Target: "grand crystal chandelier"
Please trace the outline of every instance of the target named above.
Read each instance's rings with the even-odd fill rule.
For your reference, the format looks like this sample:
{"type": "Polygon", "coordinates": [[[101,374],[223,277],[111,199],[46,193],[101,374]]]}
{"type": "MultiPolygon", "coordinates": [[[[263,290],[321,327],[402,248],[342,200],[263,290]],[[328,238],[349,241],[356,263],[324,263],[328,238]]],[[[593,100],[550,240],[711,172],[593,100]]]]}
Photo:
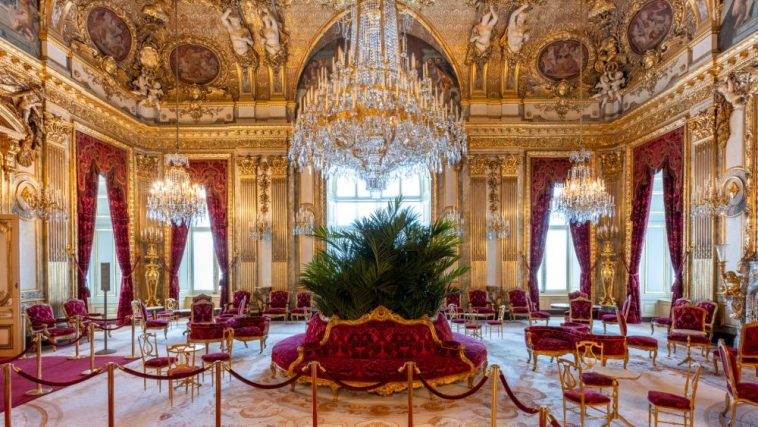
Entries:
{"type": "MultiPolygon", "coordinates": [[[[189,225],[206,216],[207,207],[204,187],[192,182],[188,173],[189,161],[186,155],[179,154],[179,62],[175,66],[176,120],[176,150],[174,154],[165,155],[164,178],[153,183],[148,196],[148,218],[167,225],[189,225]]],[[[174,7],[175,34],[178,42],[178,27],[177,4],[175,0],[174,7]]]]}
{"type": "MultiPolygon", "coordinates": [[[[591,152],[583,148],[582,128],[583,124],[583,109],[580,110],[579,140],[580,150],[570,154],[571,168],[563,185],[562,192],[553,199],[553,209],[562,215],[565,219],[574,224],[581,224],[590,221],[594,224],[598,223],[600,217],[613,215],[615,203],[613,197],[607,192],[604,179],[594,176],[591,165],[591,152]]],[[[580,101],[583,106],[583,71],[584,67],[580,65],[579,81],[580,101]]],[[[579,64],[583,64],[583,49],[579,49],[580,53],[579,64]]]]}
{"type": "Polygon", "coordinates": [[[290,149],[290,162],[301,168],[315,168],[327,176],[351,176],[364,180],[368,190],[374,194],[384,189],[389,181],[407,174],[441,172],[445,161],[450,164],[457,164],[466,150],[466,136],[459,108],[452,102],[445,102],[443,93],[433,85],[425,65],[421,76],[416,72],[416,56],[407,57],[403,36],[399,38],[398,13],[395,0],[355,0],[349,4],[352,10],[346,53],[339,49],[330,74],[322,70],[318,85],[308,90],[301,101],[290,149]]]}

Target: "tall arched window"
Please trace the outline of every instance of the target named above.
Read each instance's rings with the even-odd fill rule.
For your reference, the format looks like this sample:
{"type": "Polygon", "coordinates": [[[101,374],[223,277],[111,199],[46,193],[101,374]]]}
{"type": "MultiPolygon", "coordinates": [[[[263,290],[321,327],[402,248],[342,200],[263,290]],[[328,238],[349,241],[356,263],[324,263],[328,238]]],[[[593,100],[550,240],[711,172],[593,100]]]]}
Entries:
{"type": "Polygon", "coordinates": [[[640,285],[640,291],[642,303],[642,315],[652,315],[658,298],[670,298],[674,277],[668,244],[666,227],[662,171],[654,175],[652,195],[642,256],[639,269],[640,285]]]}
{"type": "Polygon", "coordinates": [[[416,175],[411,175],[390,182],[385,190],[378,196],[372,196],[366,189],[365,183],[361,180],[343,177],[339,178],[330,178],[327,185],[328,189],[327,198],[327,226],[335,228],[342,228],[349,227],[354,220],[367,216],[376,210],[385,207],[398,196],[403,196],[402,205],[411,207],[419,214],[421,221],[427,224],[431,222],[431,180],[428,176],[416,175]]]}
{"type": "Polygon", "coordinates": [[[102,307],[104,294],[101,290],[103,278],[101,274],[101,263],[110,263],[110,290],[108,294],[108,307],[109,311],[115,312],[117,306],[121,280],[121,271],[117,261],[114,235],[109,204],[107,186],[105,177],[101,175],[98,179],[98,191],[97,195],[95,228],[92,246],[92,255],[87,279],[91,294],[91,302],[97,307],[102,307]]]}

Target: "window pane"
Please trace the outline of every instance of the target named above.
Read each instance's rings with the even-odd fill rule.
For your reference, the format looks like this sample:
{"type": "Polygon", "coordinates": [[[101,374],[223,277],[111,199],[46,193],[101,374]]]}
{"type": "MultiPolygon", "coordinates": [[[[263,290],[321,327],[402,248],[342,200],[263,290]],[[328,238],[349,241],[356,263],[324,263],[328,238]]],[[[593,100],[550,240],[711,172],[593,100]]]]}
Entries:
{"type": "Polygon", "coordinates": [[[571,268],[570,266],[571,276],[569,286],[570,291],[578,290],[580,288],[581,274],[581,270],[577,256],[573,246],[573,242],[570,238],[568,242],[569,249],[569,253],[568,257],[571,261],[571,268]]]}
{"type": "Polygon", "coordinates": [[[566,290],[567,286],[566,282],[567,278],[567,247],[568,233],[566,229],[552,229],[548,231],[544,256],[547,267],[545,277],[546,282],[544,286],[545,290],[549,291],[566,290]]]}
{"type": "Polygon", "coordinates": [[[382,192],[382,198],[395,198],[401,194],[400,189],[400,180],[394,180],[389,182],[386,188],[382,192]]]}
{"type": "Polygon", "coordinates": [[[662,173],[658,172],[655,176],[653,182],[653,190],[643,251],[639,272],[641,281],[642,294],[650,294],[652,299],[670,294],[671,281],[673,277],[665,226],[664,199],[663,194],[662,173]]]}
{"type": "Polygon", "coordinates": [[[213,251],[213,241],[211,232],[207,231],[195,231],[193,234],[193,278],[192,276],[193,287],[195,291],[214,291],[214,271],[215,255],[213,251]]]}
{"type": "Polygon", "coordinates": [[[335,185],[336,186],[335,193],[338,197],[355,197],[356,193],[356,186],[354,181],[346,178],[338,178],[335,185]]]}
{"type": "Polygon", "coordinates": [[[421,196],[421,184],[418,177],[407,177],[402,180],[402,189],[403,195],[408,197],[411,196],[421,196]]]}

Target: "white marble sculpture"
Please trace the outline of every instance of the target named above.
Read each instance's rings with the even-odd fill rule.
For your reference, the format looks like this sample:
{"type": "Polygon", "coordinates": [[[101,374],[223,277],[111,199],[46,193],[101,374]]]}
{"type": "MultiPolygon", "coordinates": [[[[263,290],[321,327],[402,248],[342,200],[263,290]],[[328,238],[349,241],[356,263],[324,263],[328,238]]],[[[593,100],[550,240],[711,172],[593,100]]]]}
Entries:
{"type": "Polygon", "coordinates": [[[507,44],[510,51],[514,53],[519,53],[524,45],[529,39],[529,15],[530,13],[528,4],[525,4],[514,11],[510,16],[507,31],[507,44]]]}
{"type": "Polygon", "coordinates": [[[470,43],[473,43],[479,55],[485,54],[488,50],[490,46],[493,31],[498,19],[494,6],[490,5],[489,11],[483,15],[478,23],[473,26],[470,39],[470,43]]]}
{"type": "Polygon", "coordinates": [[[238,16],[232,15],[232,11],[229,7],[224,13],[221,18],[223,24],[226,28],[229,34],[235,53],[240,56],[246,56],[253,45],[253,40],[248,30],[242,26],[241,20],[238,16]]]}
{"type": "Polygon", "coordinates": [[[281,52],[280,28],[280,24],[268,7],[263,7],[261,19],[263,24],[263,28],[261,32],[264,43],[264,48],[270,57],[275,57],[281,52]]]}
{"type": "Polygon", "coordinates": [[[623,71],[617,70],[615,71],[607,71],[603,73],[595,87],[599,91],[592,97],[601,100],[601,107],[609,102],[621,101],[622,96],[621,94],[621,90],[626,82],[623,71]]]}

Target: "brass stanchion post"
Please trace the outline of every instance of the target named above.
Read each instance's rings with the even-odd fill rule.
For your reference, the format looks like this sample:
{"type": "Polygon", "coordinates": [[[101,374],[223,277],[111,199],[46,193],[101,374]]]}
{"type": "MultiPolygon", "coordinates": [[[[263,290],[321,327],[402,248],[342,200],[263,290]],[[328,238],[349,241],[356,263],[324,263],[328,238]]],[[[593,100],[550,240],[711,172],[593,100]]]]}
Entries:
{"type": "Polygon", "coordinates": [[[107,383],[108,391],[108,426],[113,427],[115,422],[114,405],[114,369],[115,365],[113,362],[109,362],[107,366],[108,384],[107,383]]]}
{"type": "Polygon", "coordinates": [[[80,373],[83,375],[92,375],[95,371],[95,361],[94,338],[94,324],[90,323],[88,330],[88,337],[90,344],[90,368],[80,373]]]}
{"type": "MultiPolygon", "coordinates": [[[[38,332],[35,336],[36,343],[37,363],[37,378],[42,380],[42,334],[38,332]]],[[[41,383],[36,383],[36,387],[34,389],[26,391],[25,395],[30,396],[39,396],[47,394],[51,392],[53,388],[46,387],[42,387],[41,383]]]]}
{"type": "Polygon", "coordinates": [[[221,401],[222,393],[221,395],[222,365],[221,361],[214,362],[215,374],[215,427],[221,427],[221,401]]]}
{"type": "Polygon", "coordinates": [[[312,427],[318,427],[318,401],[317,392],[318,388],[317,386],[318,370],[319,364],[315,360],[310,363],[311,384],[312,400],[312,427]]]}
{"type": "Polygon", "coordinates": [[[498,402],[497,397],[498,389],[499,371],[499,367],[497,364],[493,364],[491,368],[492,389],[491,408],[491,427],[496,427],[497,409],[497,404],[498,402]]]}
{"type": "Polygon", "coordinates": [[[70,360],[77,360],[81,358],[80,354],[79,339],[81,336],[81,316],[76,316],[76,328],[77,334],[75,346],[75,355],[68,358],[70,360]]]}
{"type": "Polygon", "coordinates": [[[408,404],[408,426],[413,427],[413,376],[416,369],[415,363],[411,361],[405,363],[401,370],[405,369],[407,374],[408,404]]]}
{"type": "Polygon", "coordinates": [[[547,408],[545,407],[540,407],[539,412],[539,426],[542,427],[546,427],[547,425],[547,418],[548,420],[547,413],[547,408]]]}
{"type": "Polygon", "coordinates": [[[11,367],[10,363],[3,365],[4,381],[4,413],[5,427],[11,427],[12,423],[11,415],[12,403],[12,397],[11,374],[11,367]]]}

